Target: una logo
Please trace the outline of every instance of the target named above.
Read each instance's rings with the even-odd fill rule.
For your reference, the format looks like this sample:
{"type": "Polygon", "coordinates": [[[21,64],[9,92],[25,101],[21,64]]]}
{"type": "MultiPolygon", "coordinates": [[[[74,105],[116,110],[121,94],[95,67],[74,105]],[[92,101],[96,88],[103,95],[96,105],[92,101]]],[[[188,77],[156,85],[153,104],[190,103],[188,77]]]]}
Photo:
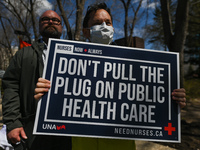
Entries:
{"type": "Polygon", "coordinates": [[[57,124],[57,126],[54,124],[43,124],[42,127],[43,129],[50,130],[60,130],[64,129],[65,130],[66,129],[65,125],[62,125],[58,126],[57,124]]]}

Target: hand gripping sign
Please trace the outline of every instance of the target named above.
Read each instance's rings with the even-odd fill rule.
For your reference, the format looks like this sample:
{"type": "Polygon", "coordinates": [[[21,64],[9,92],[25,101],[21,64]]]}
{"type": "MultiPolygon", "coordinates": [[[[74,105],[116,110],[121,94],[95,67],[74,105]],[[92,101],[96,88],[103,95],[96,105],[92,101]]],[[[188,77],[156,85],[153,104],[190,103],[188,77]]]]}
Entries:
{"type": "Polygon", "coordinates": [[[104,138],[123,139],[137,139],[153,141],[174,142],[180,142],[180,111],[178,105],[171,100],[171,90],[179,88],[179,55],[175,53],[151,50],[123,47],[81,42],[54,39],[50,39],[48,45],[48,52],[43,77],[51,81],[51,88],[47,94],[39,101],[37,111],[34,128],[34,134],[71,136],[90,137],[104,138]]]}

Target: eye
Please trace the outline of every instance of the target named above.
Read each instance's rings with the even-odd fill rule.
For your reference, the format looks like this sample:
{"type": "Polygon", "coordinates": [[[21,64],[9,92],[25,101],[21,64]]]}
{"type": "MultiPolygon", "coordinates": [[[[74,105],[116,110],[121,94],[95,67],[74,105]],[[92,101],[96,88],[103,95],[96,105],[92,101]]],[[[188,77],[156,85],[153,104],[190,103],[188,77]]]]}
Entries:
{"type": "Polygon", "coordinates": [[[60,22],[60,20],[56,18],[52,18],[52,21],[56,22],[60,22]]]}
{"type": "Polygon", "coordinates": [[[106,22],[106,25],[111,26],[113,24],[110,22],[106,22]]]}
{"type": "Polygon", "coordinates": [[[107,26],[112,26],[112,21],[109,19],[108,18],[105,22],[107,26]]]}
{"type": "Polygon", "coordinates": [[[51,20],[47,17],[44,17],[40,20],[42,21],[46,21],[44,22],[51,20]]]}

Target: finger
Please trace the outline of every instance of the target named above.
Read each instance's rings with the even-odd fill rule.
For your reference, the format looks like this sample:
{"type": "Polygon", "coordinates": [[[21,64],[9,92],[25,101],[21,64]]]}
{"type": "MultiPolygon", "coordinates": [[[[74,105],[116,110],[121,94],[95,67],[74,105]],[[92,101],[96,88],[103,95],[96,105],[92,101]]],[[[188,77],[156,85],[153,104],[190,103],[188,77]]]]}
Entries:
{"type": "Polygon", "coordinates": [[[40,78],[39,77],[38,82],[47,83],[51,84],[50,83],[50,81],[46,79],[42,78],[40,78]]]}
{"type": "Polygon", "coordinates": [[[25,139],[27,139],[27,137],[23,128],[22,127],[21,133],[20,133],[22,138],[25,139]]]}
{"type": "Polygon", "coordinates": [[[173,96],[172,99],[179,102],[186,102],[186,98],[184,97],[177,97],[173,96]]]}
{"type": "Polygon", "coordinates": [[[172,96],[177,97],[181,97],[182,98],[186,97],[186,94],[183,92],[172,92],[172,96]]]}
{"type": "Polygon", "coordinates": [[[179,89],[175,89],[172,91],[177,92],[184,92],[185,94],[186,90],[183,88],[179,89]]]}
{"type": "Polygon", "coordinates": [[[49,88],[36,88],[35,90],[35,94],[44,93],[48,92],[49,88]]]}
{"type": "Polygon", "coordinates": [[[44,82],[37,82],[36,87],[39,88],[50,88],[51,84],[50,86],[50,83],[46,82],[48,83],[44,82]]]}
{"type": "Polygon", "coordinates": [[[8,142],[12,144],[17,144],[15,143],[20,142],[20,137],[19,136],[15,138],[8,139],[8,142]]]}
{"type": "Polygon", "coordinates": [[[186,102],[176,102],[181,106],[179,107],[184,108],[186,106],[186,102]]]}
{"type": "Polygon", "coordinates": [[[39,100],[44,94],[45,93],[41,93],[34,95],[35,100],[39,100]]]}
{"type": "Polygon", "coordinates": [[[19,142],[20,142],[20,137],[18,135],[18,137],[10,139],[9,142],[13,144],[15,144],[19,142]]]}
{"type": "Polygon", "coordinates": [[[185,93],[187,91],[183,88],[179,89],[175,89],[174,88],[173,93],[185,93]]]}

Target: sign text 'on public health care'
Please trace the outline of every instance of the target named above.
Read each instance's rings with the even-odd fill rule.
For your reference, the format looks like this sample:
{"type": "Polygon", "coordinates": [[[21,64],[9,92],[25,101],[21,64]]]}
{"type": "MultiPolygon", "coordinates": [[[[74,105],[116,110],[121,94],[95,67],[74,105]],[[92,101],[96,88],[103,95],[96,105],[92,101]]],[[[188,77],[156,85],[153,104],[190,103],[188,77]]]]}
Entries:
{"type": "Polygon", "coordinates": [[[164,68],[160,67],[142,66],[144,65],[139,66],[141,74],[141,82],[148,83],[156,83],[160,86],[154,86],[150,87],[149,85],[135,84],[134,82],[138,80],[134,75],[138,72],[134,72],[134,66],[131,64],[128,65],[121,63],[103,62],[103,75],[98,72],[98,68],[102,62],[93,60],[88,60],[72,58],[68,59],[60,56],[59,63],[58,67],[56,71],[58,72],[55,85],[54,94],[58,94],[60,89],[64,89],[64,95],[69,96],[77,96],[86,97],[83,99],[64,98],[62,112],[62,116],[81,118],[103,119],[112,120],[116,120],[116,110],[121,112],[119,117],[123,121],[129,121],[142,122],[155,123],[156,120],[152,116],[156,115],[155,114],[154,110],[156,106],[152,103],[165,103],[165,97],[161,94],[165,92],[165,88],[162,85],[165,83],[163,79],[164,75],[163,72],[164,68]],[[105,99],[118,99],[118,101],[125,99],[128,101],[137,101],[139,102],[144,101],[150,104],[149,105],[135,104],[122,103],[120,108],[117,108],[116,102],[109,101],[93,100],[87,99],[91,94],[91,87],[96,89],[94,94],[96,98],[105,99]],[[89,79],[81,77],[87,77],[88,74],[92,74],[92,78],[102,78],[105,80],[98,80],[94,83],[89,79]],[[113,78],[113,80],[120,80],[120,82],[106,81],[109,76],[113,78]],[[150,97],[149,90],[151,87],[153,90],[150,97]],[[98,113],[96,110],[97,104],[100,108],[98,113]],[[79,77],[76,78],[71,77],[75,75],[79,77]],[[114,95],[115,91],[117,91],[118,95],[114,95]],[[89,67],[92,72],[87,71],[89,67]],[[124,81],[129,81],[130,83],[122,82],[124,81]],[[72,88],[69,88],[69,85],[72,85],[72,88]],[[62,77],[64,73],[66,77],[62,77]],[[106,110],[106,114],[103,112],[106,110]],[[129,113],[126,111],[129,110],[129,113]]]}

